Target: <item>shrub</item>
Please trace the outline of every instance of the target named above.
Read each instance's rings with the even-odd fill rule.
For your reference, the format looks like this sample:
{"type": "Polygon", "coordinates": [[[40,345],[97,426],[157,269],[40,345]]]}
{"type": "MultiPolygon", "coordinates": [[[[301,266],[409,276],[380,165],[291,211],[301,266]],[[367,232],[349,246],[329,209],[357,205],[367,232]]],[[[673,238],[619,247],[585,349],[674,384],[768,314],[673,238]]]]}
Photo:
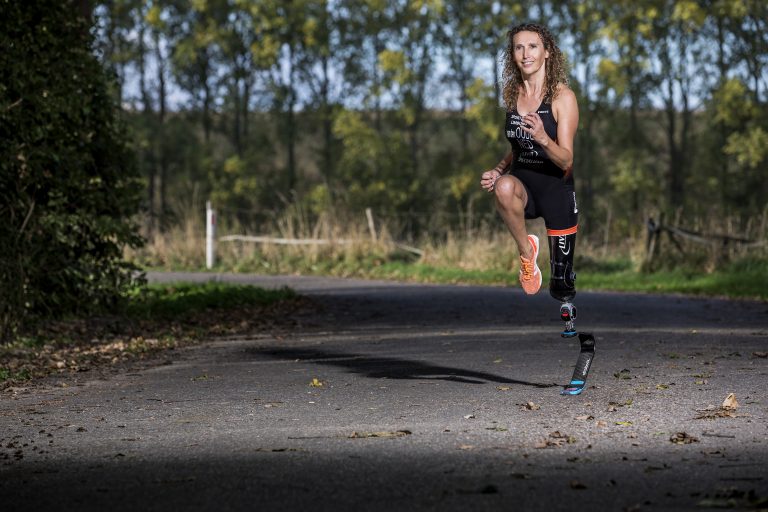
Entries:
{"type": "Polygon", "coordinates": [[[51,0],[1,0],[3,15],[0,24],[0,199],[0,341],[7,341],[23,322],[46,317],[89,312],[115,304],[122,291],[133,282],[134,267],[122,260],[123,247],[141,245],[137,226],[131,219],[138,211],[141,188],[106,75],[92,51],[89,21],[73,14],[80,12],[75,2],[51,0]]]}

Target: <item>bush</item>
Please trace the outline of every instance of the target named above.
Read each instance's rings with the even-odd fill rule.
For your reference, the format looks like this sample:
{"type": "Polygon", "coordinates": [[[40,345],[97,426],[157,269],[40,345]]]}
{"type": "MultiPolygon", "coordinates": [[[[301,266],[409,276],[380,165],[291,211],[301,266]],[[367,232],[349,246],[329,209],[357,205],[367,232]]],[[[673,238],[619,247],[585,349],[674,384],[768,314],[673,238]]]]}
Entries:
{"type": "Polygon", "coordinates": [[[3,14],[0,27],[0,215],[0,341],[7,341],[23,322],[46,317],[88,313],[112,305],[132,281],[135,268],[122,260],[123,247],[141,245],[137,224],[130,220],[138,212],[141,187],[105,73],[92,51],[89,21],[72,14],[80,12],[75,2],[55,0],[1,0],[3,14]]]}

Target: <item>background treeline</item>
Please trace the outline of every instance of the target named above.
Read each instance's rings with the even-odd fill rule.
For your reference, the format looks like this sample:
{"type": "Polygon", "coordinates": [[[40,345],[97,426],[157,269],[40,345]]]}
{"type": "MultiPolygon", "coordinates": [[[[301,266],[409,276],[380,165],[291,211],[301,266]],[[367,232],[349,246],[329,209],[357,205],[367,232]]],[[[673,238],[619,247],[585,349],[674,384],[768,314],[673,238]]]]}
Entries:
{"type": "Polygon", "coordinates": [[[768,54],[768,3],[761,0],[655,0],[490,2],[486,0],[117,0],[100,3],[95,9],[100,56],[116,77],[117,91],[135,135],[140,169],[146,179],[147,235],[174,224],[184,212],[202,215],[202,202],[209,197],[225,215],[255,229],[291,203],[309,215],[330,211],[360,212],[367,207],[396,223],[406,236],[425,227],[451,227],[474,212],[488,215],[492,207],[477,185],[479,173],[495,164],[508,147],[502,136],[498,65],[507,29],[524,20],[543,22],[555,33],[571,64],[571,85],[579,97],[581,121],[576,143],[576,169],[583,235],[605,237],[637,234],[648,212],[668,212],[684,224],[727,218],[743,223],[764,215],[767,194],[768,123],[766,65],[768,54]]]}

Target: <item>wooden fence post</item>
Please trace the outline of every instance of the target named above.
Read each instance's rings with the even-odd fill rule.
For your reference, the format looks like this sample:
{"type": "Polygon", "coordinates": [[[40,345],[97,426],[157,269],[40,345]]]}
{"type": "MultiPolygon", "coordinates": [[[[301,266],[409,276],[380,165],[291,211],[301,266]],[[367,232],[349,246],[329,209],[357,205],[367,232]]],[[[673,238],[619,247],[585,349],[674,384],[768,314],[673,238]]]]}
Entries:
{"type": "Polygon", "coordinates": [[[377,233],[375,227],[372,210],[369,206],[365,211],[367,219],[369,231],[371,235],[372,242],[377,244],[377,233]]]}

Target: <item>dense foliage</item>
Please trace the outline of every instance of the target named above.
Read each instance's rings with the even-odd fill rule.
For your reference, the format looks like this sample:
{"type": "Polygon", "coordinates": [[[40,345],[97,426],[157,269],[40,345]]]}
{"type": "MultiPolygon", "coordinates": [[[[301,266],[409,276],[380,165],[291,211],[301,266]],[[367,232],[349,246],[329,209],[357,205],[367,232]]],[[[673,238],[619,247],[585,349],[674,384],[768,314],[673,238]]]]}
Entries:
{"type": "Polygon", "coordinates": [[[131,219],[137,213],[141,188],[127,138],[102,66],[93,54],[88,21],[76,15],[80,11],[74,2],[1,0],[0,27],[0,231],[0,338],[6,339],[27,319],[85,312],[111,305],[133,279],[132,267],[122,261],[123,246],[139,246],[141,240],[131,219]]]}
{"type": "Polygon", "coordinates": [[[490,212],[492,207],[477,185],[479,173],[494,165],[506,150],[501,128],[504,116],[498,101],[498,61],[508,27],[525,20],[545,22],[556,35],[572,66],[571,84],[580,99],[581,124],[576,143],[576,172],[584,233],[616,238],[639,233],[650,211],[674,212],[681,220],[736,218],[736,226],[764,213],[768,144],[768,83],[764,66],[768,50],[768,4],[760,0],[611,0],[491,2],[483,0],[265,0],[258,1],[112,0],[97,8],[102,56],[122,84],[121,99],[133,114],[142,171],[148,180],[147,203],[154,222],[182,206],[200,216],[204,199],[211,198],[227,219],[263,221],[295,200],[308,212],[351,210],[357,215],[366,207],[405,226],[455,226],[477,212],[490,212]],[[171,197],[183,197],[182,205],[172,203],[171,197]]]}

